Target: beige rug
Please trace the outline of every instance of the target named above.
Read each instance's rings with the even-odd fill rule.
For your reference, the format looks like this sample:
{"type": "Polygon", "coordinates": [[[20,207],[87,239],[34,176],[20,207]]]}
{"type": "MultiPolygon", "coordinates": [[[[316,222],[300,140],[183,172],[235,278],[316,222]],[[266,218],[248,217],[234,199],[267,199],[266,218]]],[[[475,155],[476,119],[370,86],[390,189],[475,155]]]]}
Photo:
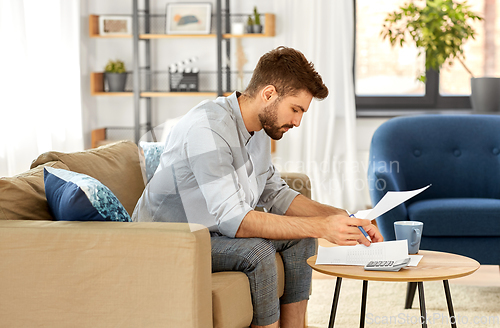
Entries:
{"type": "MultiPolygon", "coordinates": [[[[368,292],[365,327],[421,327],[418,292],[415,297],[412,309],[405,310],[404,305],[406,290],[406,283],[378,282],[374,281],[368,283],[368,292]]],[[[450,288],[458,327],[500,328],[500,287],[467,286],[450,284],[450,288]]],[[[312,292],[308,308],[308,323],[310,328],[321,328],[328,326],[336,279],[313,279],[312,292]]],[[[343,279],[335,324],[335,327],[359,327],[362,281],[343,279]]],[[[446,300],[442,282],[424,282],[424,289],[428,319],[428,328],[450,327],[446,300]]]]}

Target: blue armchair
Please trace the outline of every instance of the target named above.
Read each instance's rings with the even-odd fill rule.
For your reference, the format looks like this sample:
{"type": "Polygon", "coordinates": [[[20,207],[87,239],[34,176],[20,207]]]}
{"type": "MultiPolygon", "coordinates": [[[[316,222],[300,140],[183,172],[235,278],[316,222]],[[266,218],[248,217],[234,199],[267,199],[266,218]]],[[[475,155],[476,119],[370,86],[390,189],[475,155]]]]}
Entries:
{"type": "Polygon", "coordinates": [[[386,240],[395,240],[393,222],[403,220],[422,221],[424,225],[420,249],[443,251],[467,256],[475,259],[482,264],[500,264],[500,116],[492,115],[423,115],[391,119],[380,126],[373,135],[370,151],[370,160],[368,174],[371,200],[374,206],[387,191],[400,191],[416,189],[431,184],[430,188],[412,199],[377,218],[377,225],[386,240]]]}

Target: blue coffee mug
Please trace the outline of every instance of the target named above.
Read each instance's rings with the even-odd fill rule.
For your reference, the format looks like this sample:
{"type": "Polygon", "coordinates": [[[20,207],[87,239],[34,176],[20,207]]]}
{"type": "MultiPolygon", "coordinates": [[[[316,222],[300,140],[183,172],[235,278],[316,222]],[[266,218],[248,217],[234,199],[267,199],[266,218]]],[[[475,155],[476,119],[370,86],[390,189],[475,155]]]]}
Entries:
{"type": "Polygon", "coordinates": [[[395,221],[394,224],[395,232],[397,240],[408,240],[408,250],[409,254],[417,254],[419,250],[422,233],[423,227],[423,223],[416,221],[395,221]]]}

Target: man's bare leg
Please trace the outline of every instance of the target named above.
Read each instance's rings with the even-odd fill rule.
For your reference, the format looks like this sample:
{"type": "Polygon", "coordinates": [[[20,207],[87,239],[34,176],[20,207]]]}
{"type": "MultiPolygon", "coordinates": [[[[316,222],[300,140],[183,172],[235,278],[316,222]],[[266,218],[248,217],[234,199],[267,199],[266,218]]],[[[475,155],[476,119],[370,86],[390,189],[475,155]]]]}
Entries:
{"type": "Polygon", "coordinates": [[[306,310],[307,308],[307,300],[303,300],[303,301],[281,305],[280,309],[281,313],[280,318],[281,328],[304,328],[306,310]]]}

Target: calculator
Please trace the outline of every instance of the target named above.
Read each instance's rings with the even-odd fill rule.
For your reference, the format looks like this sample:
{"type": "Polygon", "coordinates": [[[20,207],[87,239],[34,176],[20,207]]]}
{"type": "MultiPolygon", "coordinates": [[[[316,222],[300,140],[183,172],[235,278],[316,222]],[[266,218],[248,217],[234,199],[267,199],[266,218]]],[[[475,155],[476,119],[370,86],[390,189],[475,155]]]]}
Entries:
{"type": "Polygon", "coordinates": [[[410,257],[404,259],[395,261],[371,261],[367,264],[366,264],[364,268],[365,270],[374,271],[394,271],[394,272],[398,271],[402,268],[407,266],[410,262],[410,257]]]}

